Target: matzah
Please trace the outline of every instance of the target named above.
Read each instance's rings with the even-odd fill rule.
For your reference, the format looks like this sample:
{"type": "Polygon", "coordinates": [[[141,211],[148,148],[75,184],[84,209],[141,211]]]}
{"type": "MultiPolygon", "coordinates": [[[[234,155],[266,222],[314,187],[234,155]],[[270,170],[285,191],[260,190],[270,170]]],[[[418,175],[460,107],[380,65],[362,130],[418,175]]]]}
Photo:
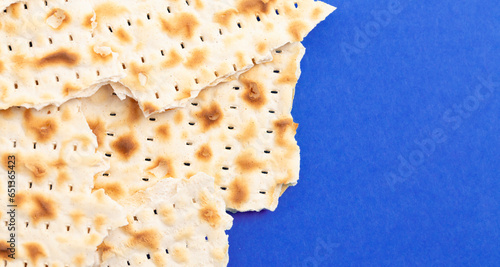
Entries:
{"type": "Polygon", "coordinates": [[[230,229],[232,225],[232,217],[226,214],[224,201],[214,188],[214,179],[202,173],[200,173],[188,179],[164,179],[146,190],[138,192],[124,203],[128,216],[129,225],[113,230],[98,249],[102,260],[100,266],[107,267],[132,266],[226,266],[228,262],[228,238],[224,231],[230,229]]]}
{"type": "Polygon", "coordinates": [[[94,252],[110,229],[125,225],[126,221],[124,210],[101,190],[92,191],[94,175],[108,168],[102,154],[96,152],[97,142],[80,110],[79,101],[73,100],[58,108],[48,107],[38,111],[22,108],[11,108],[0,112],[0,205],[4,208],[0,209],[0,220],[2,227],[0,238],[0,265],[9,267],[28,266],[91,266],[94,262],[94,252]],[[15,234],[16,251],[13,259],[7,256],[13,252],[6,250],[11,247],[9,242],[11,233],[15,234]],[[11,225],[11,217],[9,212],[11,208],[15,209],[15,229],[7,230],[11,225]],[[16,195],[13,204],[7,192],[16,189],[16,195]],[[8,208],[8,204],[18,205],[8,208]]]}
{"type": "Polygon", "coordinates": [[[113,86],[119,97],[126,95],[138,101],[139,105],[146,115],[177,107],[183,107],[205,87],[215,85],[232,75],[244,72],[254,65],[271,60],[271,51],[289,42],[299,41],[335,8],[322,2],[311,0],[290,1],[286,0],[157,0],[142,1],[124,0],[94,0],[97,26],[95,33],[96,38],[102,40],[102,45],[110,48],[120,55],[121,65],[127,72],[127,76],[113,86]]]}
{"type": "Polygon", "coordinates": [[[296,126],[290,114],[295,86],[300,73],[299,63],[305,48],[299,43],[292,43],[274,52],[274,61],[258,65],[240,76],[238,80],[233,80],[205,90],[184,109],[171,110],[145,118],[142,114],[136,102],[130,99],[121,101],[114,95],[109,87],[102,88],[94,96],[82,100],[82,109],[92,130],[97,136],[100,151],[110,158],[110,169],[95,177],[96,188],[103,188],[108,195],[119,202],[138,191],[149,187],[161,179],[169,177],[189,177],[200,171],[214,177],[217,187],[224,197],[229,210],[242,211],[268,209],[272,210],[276,208],[283,185],[295,185],[299,176],[299,149],[294,138],[296,126]]]}
{"type": "Polygon", "coordinates": [[[92,94],[106,82],[119,80],[124,74],[111,50],[94,44],[92,36],[94,13],[91,5],[88,1],[42,0],[33,0],[20,2],[10,5],[4,12],[0,12],[0,109],[6,109],[12,106],[21,106],[39,109],[50,104],[59,105],[72,98],[88,96],[92,94]]]}

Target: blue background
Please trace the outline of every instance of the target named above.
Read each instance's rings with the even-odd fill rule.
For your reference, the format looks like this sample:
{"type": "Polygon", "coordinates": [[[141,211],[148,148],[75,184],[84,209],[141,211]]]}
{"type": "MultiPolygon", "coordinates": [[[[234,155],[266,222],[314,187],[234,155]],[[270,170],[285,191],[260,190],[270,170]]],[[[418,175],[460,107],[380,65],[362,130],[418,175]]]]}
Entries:
{"type": "Polygon", "coordinates": [[[303,40],[308,51],[302,63],[302,74],[297,87],[292,115],[299,124],[297,139],[301,148],[301,171],[298,186],[287,189],[275,212],[235,214],[234,227],[230,231],[230,266],[500,266],[500,2],[496,0],[468,1],[400,0],[401,9],[377,29],[372,11],[388,10],[390,0],[367,0],[349,1],[325,0],[339,8],[303,40]],[[362,41],[354,39],[368,33],[362,41]],[[416,143],[426,144],[425,150],[416,143]]]}

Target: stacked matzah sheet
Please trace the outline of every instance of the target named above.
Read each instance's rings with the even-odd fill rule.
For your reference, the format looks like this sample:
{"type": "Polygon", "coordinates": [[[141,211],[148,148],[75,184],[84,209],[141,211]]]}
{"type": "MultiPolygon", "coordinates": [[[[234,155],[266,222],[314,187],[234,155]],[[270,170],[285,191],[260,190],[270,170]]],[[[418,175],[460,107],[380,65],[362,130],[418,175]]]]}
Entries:
{"type": "Polygon", "coordinates": [[[0,265],[14,266],[225,266],[228,262],[228,241],[225,231],[231,227],[232,219],[225,211],[274,210],[286,187],[297,184],[299,168],[299,148],[294,138],[296,127],[290,113],[304,49],[299,41],[335,8],[310,0],[234,0],[140,1],[12,0],[0,2],[0,46],[0,204],[6,208],[0,211],[0,221],[5,224],[0,234],[0,265]]]}

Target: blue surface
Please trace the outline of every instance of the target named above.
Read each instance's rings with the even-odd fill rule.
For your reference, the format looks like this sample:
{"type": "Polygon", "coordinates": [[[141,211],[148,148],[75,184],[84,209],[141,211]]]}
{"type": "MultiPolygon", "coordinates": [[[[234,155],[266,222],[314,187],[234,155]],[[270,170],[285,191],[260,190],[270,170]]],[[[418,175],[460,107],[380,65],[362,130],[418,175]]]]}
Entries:
{"type": "Polygon", "coordinates": [[[301,171],[298,185],[287,190],[275,212],[236,214],[233,228],[230,232],[230,266],[500,266],[500,4],[499,0],[467,1],[400,1],[401,8],[392,8],[393,14],[383,23],[374,24],[373,11],[387,10],[391,0],[368,0],[348,1],[326,0],[339,8],[303,41],[308,50],[302,64],[302,74],[297,87],[293,111],[294,118],[300,124],[297,137],[301,150],[301,171]]]}

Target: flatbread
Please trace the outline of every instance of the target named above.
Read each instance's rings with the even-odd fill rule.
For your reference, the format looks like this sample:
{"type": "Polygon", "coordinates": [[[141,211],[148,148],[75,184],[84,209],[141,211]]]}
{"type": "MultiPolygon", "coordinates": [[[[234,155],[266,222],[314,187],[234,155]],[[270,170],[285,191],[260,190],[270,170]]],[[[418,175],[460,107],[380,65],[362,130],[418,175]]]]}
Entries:
{"type": "Polygon", "coordinates": [[[92,94],[106,82],[120,80],[124,73],[111,50],[95,45],[92,35],[94,13],[91,4],[87,1],[45,0],[38,1],[23,1],[10,5],[5,12],[0,12],[0,90],[0,109],[6,109],[13,106],[31,107],[39,109],[50,104],[59,105],[72,98],[88,96],[92,94]]]}
{"type": "Polygon", "coordinates": [[[129,225],[113,230],[99,248],[99,253],[102,260],[100,266],[107,267],[130,266],[226,266],[228,262],[228,238],[224,231],[230,229],[232,225],[232,217],[226,214],[224,201],[214,187],[214,179],[202,173],[200,173],[188,179],[165,179],[144,191],[139,192],[133,196],[124,204],[128,213],[129,225]]]}
{"type": "Polygon", "coordinates": [[[311,0],[290,1],[286,0],[192,0],[185,1],[164,0],[135,1],[131,0],[93,0],[95,6],[97,27],[94,35],[102,41],[103,46],[110,47],[119,54],[123,69],[127,70],[127,76],[113,86],[118,96],[122,97],[126,95],[137,100],[145,114],[151,114],[176,107],[183,107],[204,88],[218,84],[232,75],[244,72],[254,65],[272,60],[271,51],[289,42],[300,41],[335,8],[322,2],[311,0]]]}
{"type": "Polygon", "coordinates": [[[187,178],[200,171],[214,177],[217,186],[223,195],[229,211],[242,211],[268,209],[275,210],[283,185],[295,185],[299,177],[299,148],[294,138],[297,125],[293,122],[290,112],[292,107],[294,88],[300,73],[299,63],[304,53],[304,47],[299,43],[292,43],[272,53],[275,59],[271,62],[258,65],[235,79],[205,90],[184,109],[171,110],[145,118],[142,114],[136,102],[130,99],[120,101],[110,87],[104,87],[93,96],[82,100],[82,109],[90,126],[97,137],[99,145],[98,149],[110,159],[110,169],[96,176],[95,183],[96,188],[103,188],[109,196],[120,202],[138,191],[150,187],[159,180],[170,177],[187,178]]]}
{"type": "Polygon", "coordinates": [[[10,223],[9,208],[15,208],[15,231],[2,230],[0,237],[0,266],[88,266],[94,263],[94,252],[107,234],[108,229],[115,228],[126,224],[124,209],[100,190],[92,191],[94,174],[107,170],[108,166],[102,154],[96,152],[97,140],[86,123],[77,100],[73,100],[58,108],[48,107],[38,111],[22,108],[11,108],[0,112],[0,205],[4,208],[0,209],[0,222],[6,226],[10,223]],[[8,257],[10,244],[6,243],[10,238],[10,233],[15,233],[16,247],[15,261],[8,257]],[[16,188],[15,202],[11,203],[6,190],[16,188]],[[16,179],[8,179],[14,170],[16,179]],[[12,187],[8,181],[14,181],[16,186],[12,187]],[[18,207],[6,207],[13,204],[18,207]]]}

